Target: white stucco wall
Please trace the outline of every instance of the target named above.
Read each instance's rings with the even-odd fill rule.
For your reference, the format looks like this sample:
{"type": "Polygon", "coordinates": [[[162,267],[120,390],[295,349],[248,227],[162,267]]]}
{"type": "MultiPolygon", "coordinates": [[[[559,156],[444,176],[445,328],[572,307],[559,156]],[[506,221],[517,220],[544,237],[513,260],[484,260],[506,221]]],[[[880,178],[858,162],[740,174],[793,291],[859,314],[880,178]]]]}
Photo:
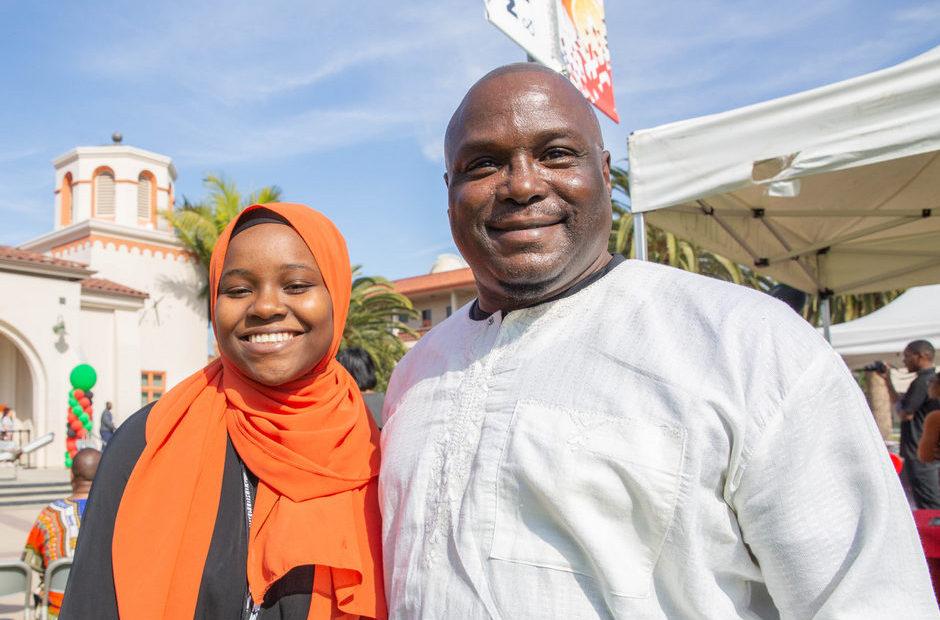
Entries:
{"type": "Polygon", "coordinates": [[[36,461],[40,466],[61,464],[64,447],[67,396],[69,389],[68,374],[75,365],[81,362],[77,345],[80,322],[80,283],[52,278],[6,272],[0,272],[0,313],[0,336],[13,343],[25,359],[31,374],[34,437],[51,431],[56,433],[56,443],[38,453],[36,461]],[[52,330],[61,316],[68,333],[60,342],[52,330]]]}
{"type": "MultiPolygon", "coordinates": [[[[451,291],[440,291],[435,293],[414,295],[409,296],[415,309],[420,315],[408,322],[409,326],[416,329],[422,326],[420,314],[422,310],[430,309],[432,313],[432,328],[447,318],[446,307],[452,304],[451,291]]],[[[476,297],[476,292],[455,291],[456,304],[452,308],[452,312],[456,312],[461,307],[476,297]]]]}
{"type": "MultiPolygon", "coordinates": [[[[93,406],[96,418],[107,400],[117,401],[115,394],[116,379],[115,374],[116,362],[114,352],[114,310],[83,307],[81,314],[78,343],[80,358],[96,369],[98,379],[94,389],[93,406]]],[[[128,407],[133,403],[127,403],[128,407]]]]}
{"type": "MultiPolygon", "coordinates": [[[[98,382],[94,389],[94,409],[97,417],[107,401],[112,401],[115,423],[120,422],[137,410],[140,404],[139,389],[139,377],[141,344],[138,324],[143,315],[139,302],[98,294],[84,294],[81,316],[80,350],[83,358],[97,370],[98,382]]],[[[96,418],[95,427],[97,433],[98,422],[96,418]]]]}
{"type": "MultiPolygon", "coordinates": [[[[95,242],[90,250],[89,263],[97,271],[96,276],[118,282],[149,294],[134,329],[138,330],[140,347],[138,372],[145,370],[166,372],[166,386],[171,387],[205,365],[208,356],[206,302],[197,296],[202,283],[193,260],[138,249],[95,242]]],[[[116,416],[121,419],[139,408],[139,373],[135,381],[137,391],[136,406],[130,411],[115,409],[116,416]]]]}

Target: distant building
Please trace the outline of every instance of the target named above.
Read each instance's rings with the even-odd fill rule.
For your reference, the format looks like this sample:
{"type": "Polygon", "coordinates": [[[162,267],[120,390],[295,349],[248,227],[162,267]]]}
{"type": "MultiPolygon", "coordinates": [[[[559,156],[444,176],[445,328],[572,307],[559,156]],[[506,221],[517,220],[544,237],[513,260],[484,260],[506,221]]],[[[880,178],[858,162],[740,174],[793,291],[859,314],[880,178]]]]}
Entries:
{"type": "MultiPolygon", "coordinates": [[[[56,444],[64,447],[69,372],[78,363],[89,363],[99,372],[93,404],[97,416],[107,400],[113,402],[116,421],[122,420],[206,363],[207,355],[207,302],[199,297],[201,278],[195,258],[184,249],[159,213],[173,206],[176,171],[169,157],[116,143],[108,146],[76,148],[53,160],[56,186],[53,206],[54,230],[14,248],[0,246],[0,401],[15,408],[18,419],[33,429],[33,436],[52,431],[57,433],[56,444]]],[[[59,464],[62,453],[49,449],[39,456],[39,464],[59,464]]]]}
{"type": "MultiPolygon", "coordinates": [[[[408,325],[422,335],[448,317],[454,312],[477,297],[475,282],[471,271],[461,257],[451,254],[439,255],[428,274],[399,279],[393,282],[396,291],[408,297],[419,314],[419,318],[408,321],[408,325]]],[[[414,345],[415,339],[403,333],[402,339],[409,348],[414,345]]]]}

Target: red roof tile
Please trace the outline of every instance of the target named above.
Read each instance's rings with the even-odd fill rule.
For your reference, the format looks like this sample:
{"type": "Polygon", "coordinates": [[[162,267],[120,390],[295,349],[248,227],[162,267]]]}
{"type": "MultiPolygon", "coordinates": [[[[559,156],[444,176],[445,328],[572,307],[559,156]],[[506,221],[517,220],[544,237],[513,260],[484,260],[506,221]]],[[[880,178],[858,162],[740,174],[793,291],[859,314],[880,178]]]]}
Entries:
{"type": "Polygon", "coordinates": [[[75,269],[88,269],[87,265],[83,263],[53,257],[41,253],[17,248],[9,246],[0,245],[0,260],[47,265],[75,269]]]}
{"type": "Polygon", "coordinates": [[[85,278],[81,283],[83,292],[88,291],[88,292],[112,294],[143,299],[149,297],[149,294],[114,282],[109,280],[97,278],[85,278]]]}
{"type": "Polygon", "coordinates": [[[475,281],[470,268],[459,269],[417,276],[396,280],[392,283],[396,291],[406,296],[421,293],[425,293],[442,290],[461,288],[475,288],[475,281]]]}

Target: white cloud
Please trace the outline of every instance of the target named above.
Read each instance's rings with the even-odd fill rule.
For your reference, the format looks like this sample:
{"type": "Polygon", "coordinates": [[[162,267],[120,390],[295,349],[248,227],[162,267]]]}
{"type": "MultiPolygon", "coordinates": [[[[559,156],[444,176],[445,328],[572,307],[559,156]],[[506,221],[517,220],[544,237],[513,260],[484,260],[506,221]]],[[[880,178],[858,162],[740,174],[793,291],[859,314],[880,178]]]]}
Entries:
{"type": "Polygon", "coordinates": [[[196,146],[180,149],[175,159],[188,165],[205,164],[216,165],[237,162],[275,159],[357,144],[397,133],[412,120],[408,114],[377,108],[342,109],[317,109],[267,123],[250,123],[233,129],[229,121],[222,121],[226,129],[211,130],[196,138],[196,146]]]}
{"type": "Polygon", "coordinates": [[[0,151],[0,163],[9,163],[29,158],[41,153],[45,150],[39,147],[27,147],[25,148],[14,148],[4,151],[0,151]]]}
{"type": "Polygon", "coordinates": [[[443,164],[444,160],[443,154],[444,148],[444,137],[442,132],[429,138],[424,139],[420,141],[421,154],[430,162],[435,163],[443,164]]]}

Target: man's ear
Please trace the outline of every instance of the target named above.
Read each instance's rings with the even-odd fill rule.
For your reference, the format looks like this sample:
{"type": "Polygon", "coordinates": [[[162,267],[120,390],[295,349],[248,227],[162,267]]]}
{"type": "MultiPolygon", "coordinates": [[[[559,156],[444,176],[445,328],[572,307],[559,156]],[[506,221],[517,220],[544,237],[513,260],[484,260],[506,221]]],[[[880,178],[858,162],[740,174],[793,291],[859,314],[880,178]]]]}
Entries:
{"type": "Polygon", "coordinates": [[[602,168],[604,180],[608,195],[612,194],[612,190],[610,174],[611,157],[609,151],[604,150],[602,154],[603,167],[602,168]]]}
{"type": "Polygon", "coordinates": [[[443,175],[443,179],[446,187],[449,187],[449,178],[447,173],[445,172],[443,175]]]}

